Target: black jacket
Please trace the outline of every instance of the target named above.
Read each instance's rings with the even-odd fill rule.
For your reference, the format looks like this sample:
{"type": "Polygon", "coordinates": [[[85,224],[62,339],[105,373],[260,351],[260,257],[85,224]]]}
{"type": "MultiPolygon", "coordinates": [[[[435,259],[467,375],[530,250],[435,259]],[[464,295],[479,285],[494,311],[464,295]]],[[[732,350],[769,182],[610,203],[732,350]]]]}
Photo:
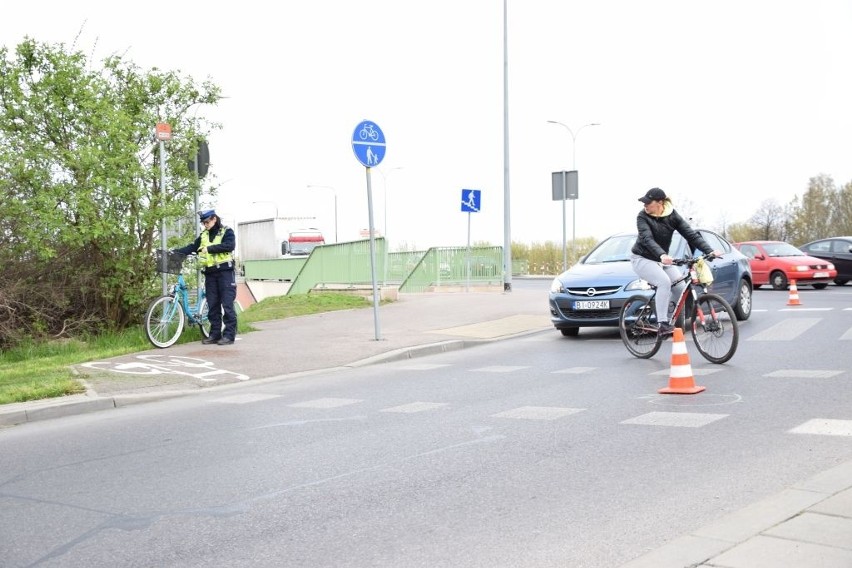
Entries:
{"type": "Polygon", "coordinates": [[[708,254],[714,251],[707,243],[674,209],[667,206],[666,210],[663,215],[658,217],[649,215],[643,210],[637,216],[638,238],[630,251],[649,260],[660,261],[662,254],[668,254],[674,232],[679,232],[686,240],[692,249],[699,249],[708,254]]]}

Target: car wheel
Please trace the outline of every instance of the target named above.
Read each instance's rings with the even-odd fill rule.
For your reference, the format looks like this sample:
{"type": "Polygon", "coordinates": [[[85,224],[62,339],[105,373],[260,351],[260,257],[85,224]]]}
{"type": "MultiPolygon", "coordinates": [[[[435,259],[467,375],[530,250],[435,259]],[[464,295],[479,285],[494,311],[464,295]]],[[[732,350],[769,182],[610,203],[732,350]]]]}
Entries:
{"type": "Polygon", "coordinates": [[[845,285],[848,281],[849,280],[843,279],[838,278],[834,280],[834,283],[839,286],[841,286],[845,285]]]}
{"type": "Polygon", "coordinates": [[[786,290],[788,286],[788,280],[785,274],[779,271],[774,271],[770,276],[770,282],[774,290],[786,290]]]}
{"type": "Polygon", "coordinates": [[[821,290],[826,288],[828,284],[824,283],[817,283],[819,284],[814,284],[812,285],[814,289],[821,290]]]}
{"type": "Polygon", "coordinates": [[[577,336],[579,332],[579,328],[573,327],[575,328],[564,328],[560,329],[561,334],[566,337],[573,337],[577,336]]]}
{"type": "Polygon", "coordinates": [[[752,308],[752,290],[750,285],[745,279],[741,279],[739,285],[739,291],[735,303],[733,307],[737,320],[742,321],[747,320],[750,316],[752,308]]]}

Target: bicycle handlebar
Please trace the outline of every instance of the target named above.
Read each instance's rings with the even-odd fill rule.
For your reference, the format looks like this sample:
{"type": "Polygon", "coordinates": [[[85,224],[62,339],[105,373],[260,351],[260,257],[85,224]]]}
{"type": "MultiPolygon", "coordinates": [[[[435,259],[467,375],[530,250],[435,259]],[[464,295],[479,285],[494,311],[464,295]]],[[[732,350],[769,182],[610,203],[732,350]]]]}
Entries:
{"type": "Polygon", "coordinates": [[[700,260],[705,260],[711,262],[717,258],[713,252],[707,253],[697,257],[689,257],[681,259],[673,259],[672,264],[679,266],[692,266],[700,260]]]}

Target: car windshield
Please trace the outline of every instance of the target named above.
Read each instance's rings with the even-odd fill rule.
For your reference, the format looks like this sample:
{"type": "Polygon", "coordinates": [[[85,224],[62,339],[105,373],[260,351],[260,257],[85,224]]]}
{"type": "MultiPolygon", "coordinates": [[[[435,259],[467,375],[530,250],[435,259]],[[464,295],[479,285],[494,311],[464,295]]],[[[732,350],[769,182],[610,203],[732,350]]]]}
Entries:
{"type": "MultiPolygon", "coordinates": [[[[631,250],[637,236],[628,234],[613,236],[603,241],[583,260],[582,264],[598,264],[630,261],[631,250]]],[[[675,233],[669,251],[674,257],[681,246],[683,240],[679,233],[675,233]]]]}
{"type": "Polygon", "coordinates": [[[804,253],[795,247],[787,243],[778,242],[780,243],[768,243],[764,244],[764,249],[769,257],[775,257],[804,256],[804,253]]]}
{"type": "Polygon", "coordinates": [[[611,237],[600,243],[586,258],[583,262],[585,264],[599,264],[613,262],[621,262],[630,260],[631,249],[636,238],[636,235],[622,235],[611,237]]]}

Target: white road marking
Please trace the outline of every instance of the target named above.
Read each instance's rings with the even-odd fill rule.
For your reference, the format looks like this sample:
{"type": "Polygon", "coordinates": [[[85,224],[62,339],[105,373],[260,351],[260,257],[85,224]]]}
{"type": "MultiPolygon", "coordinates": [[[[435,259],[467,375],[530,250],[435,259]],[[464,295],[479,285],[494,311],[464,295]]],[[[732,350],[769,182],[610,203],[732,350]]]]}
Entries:
{"type": "Polygon", "coordinates": [[[494,366],[484,367],[473,369],[471,370],[474,371],[487,372],[494,373],[508,373],[528,368],[530,367],[525,366],[503,366],[498,365],[494,366]]]}
{"type": "Polygon", "coordinates": [[[231,404],[243,404],[279,398],[280,395],[253,393],[244,393],[246,394],[235,395],[216,399],[215,402],[231,404]]]}
{"type": "Polygon", "coordinates": [[[819,318],[789,318],[749,338],[749,341],[787,341],[796,339],[802,334],[821,321],[819,318]]]}
{"type": "Polygon", "coordinates": [[[652,412],[637,417],[622,421],[621,424],[643,425],[654,426],[689,427],[694,428],[704,426],[728,416],[728,414],[694,413],[679,412],[652,412]]]}
{"type": "Polygon", "coordinates": [[[335,398],[319,398],[321,399],[316,399],[288,405],[288,406],[298,408],[335,408],[363,402],[359,399],[335,398]]]}
{"type": "Polygon", "coordinates": [[[525,406],[491,415],[492,417],[499,418],[504,418],[534,420],[554,420],[577,413],[581,412],[586,409],[573,408],[525,406]]]}
{"type": "Polygon", "coordinates": [[[568,368],[555,371],[552,372],[552,374],[581,374],[596,370],[596,367],[571,367],[573,368],[568,368]]]}
{"type": "Polygon", "coordinates": [[[840,374],[844,371],[828,370],[807,370],[787,369],[770,372],[764,375],[766,377],[791,378],[829,378],[840,374]]]}
{"type": "Polygon", "coordinates": [[[380,410],[380,412],[410,413],[414,413],[448,407],[449,403],[420,402],[414,402],[407,404],[401,405],[380,410]]]}
{"type": "Polygon", "coordinates": [[[430,370],[452,366],[449,364],[436,364],[422,363],[420,364],[407,364],[396,366],[395,368],[403,370],[421,371],[425,371],[430,370]]]}
{"type": "Polygon", "coordinates": [[[820,419],[812,419],[790,430],[789,433],[798,434],[810,434],[852,437],[852,420],[820,419]]]}

